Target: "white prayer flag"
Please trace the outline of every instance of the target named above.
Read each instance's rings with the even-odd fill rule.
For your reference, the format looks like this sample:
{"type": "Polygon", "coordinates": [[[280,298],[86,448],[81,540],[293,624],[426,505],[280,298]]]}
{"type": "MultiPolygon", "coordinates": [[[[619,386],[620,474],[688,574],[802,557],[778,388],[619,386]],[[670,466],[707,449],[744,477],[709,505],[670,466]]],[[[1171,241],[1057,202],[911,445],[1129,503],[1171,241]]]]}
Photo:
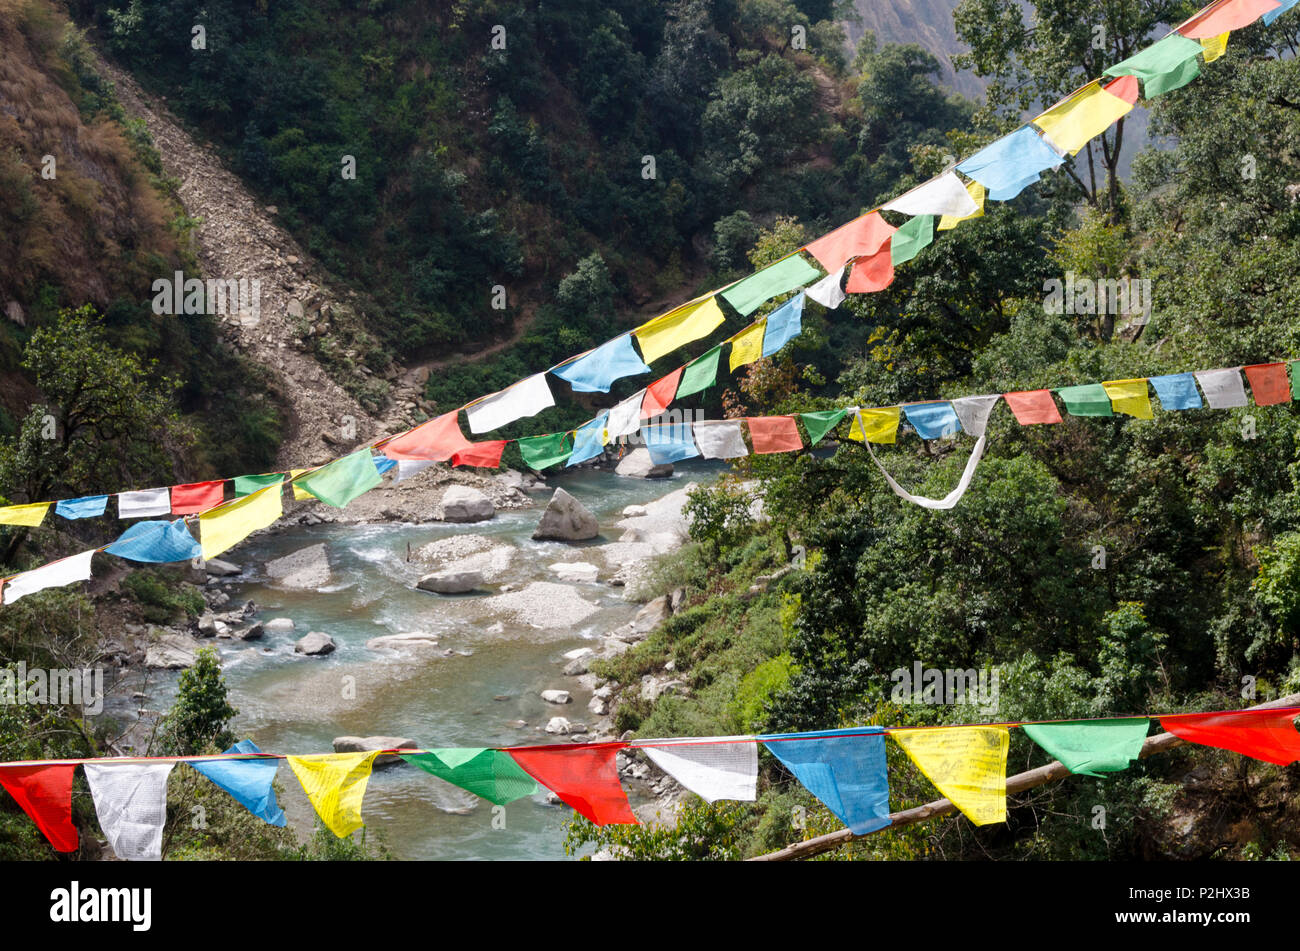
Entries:
{"type": "Polygon", "coordinates": [[[834,309],[842,303],[846,296],[841,286],[842,280],[847,264],[805,289],[806,296],[829,309],[834,309]]]}
{"type": "Polygon", "coordinates": [[[723,737],[635,740],[632,745],[642,749],[652,761],[682,785],[710,803],[723,799],[746,801],[756,801],[757,759],[757,744],[754,736],[729,736],[723,737]]]}
{"type": "Polygon", "coordinates": [[[9,605],[22,597],[47,588],[61,586],[91,579],[91,562],[96,550],[92,549],[17,575],[12,578],[4,585],[3,602],[9,605]]]}
{"type": "Polygon", "coordinates": [[[698,448],[705,459],[730,459],[748,455],[749,451],[746,445],[741,428],[741,420],[723,420],[721,421],[696,421],[693,425],[693,432],[698,448]]]}
{"type": "Polygon", "coordinates": [[[491,431],[523,417],[532,416],[544,409],[556,405],[546,380],[546,373],[541,373],[530,377],[506,389],[485,398],[465,410],[471,432],[477,434],[491,431]]]}
{"type": "Polygon", "coordinates": [[[1248,406],[1248,402],[1239,367],[1238,368],[1197,371],[1194,374],[1204,393],[1207,405],[1211,408],[1231,408],[1248,406]]]}
{"type": "Polygon", "coordinates": [[[957,398],[951,403],[964,431],[977,438],[982,437],[985,433],[988,419],[993,409],[1001,399],[1001,394],[957,398]]]}
{"type": "Polygon", "coordinates": [[[947,215],[957,218],[965,218],[978,210],[978,206],[955,173],[950,171],[916,187],[883,206],[884,210],[890,210],[913,216],[924,215],[947,215]]]}
{"type": "Polygon", "coordinates": [[[123,763],[82,763],[101,827],[118,858],[126,860],[160,860],[163,827],[166,819],[167,782],[174,763],[123,763]]]}
{"type": "Polygon", "coordinates": [[[398,460],[397,472],[394,479],[394,484],[399,483],[408,478],[427,468],[434,463],[430,461],[420,460],[398,460]]]}
{"type": "Polygon", "coordinates": [[[168,487],[124,492],[117,495],[120,518],[134,518],[159,515],[166,515],[171,513],[170,491],[168,487]]]}
{"type": "Polygon", "coordinates": [[[607,434],[610,440],[623,436],[631,435],[637,432],[640,427],[640,413],[646,390],[642,389],[618,404],[610,410],[606,426],[607,434]]]}

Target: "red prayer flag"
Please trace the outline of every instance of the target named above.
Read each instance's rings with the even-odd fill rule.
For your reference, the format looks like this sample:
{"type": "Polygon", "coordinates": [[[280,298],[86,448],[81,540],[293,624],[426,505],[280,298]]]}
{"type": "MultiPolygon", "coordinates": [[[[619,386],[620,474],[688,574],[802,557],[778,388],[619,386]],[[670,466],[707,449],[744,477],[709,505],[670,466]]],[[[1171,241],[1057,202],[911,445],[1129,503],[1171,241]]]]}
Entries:
{"type": "Polygon", "coordinates": [[[496,440],[470,444],[468,448],[457,451],[451,458],[452,466],[460,466],[464,465],[491,468],[498,468],[507,440],[496,440]]]}
{"type": "Polygon", "coordinates": [[[78,832],[71,819],[71,798],[75,764],[7,766],[0,767],[0,783],[25,811],[56,850],[62,852],[72,852],[78,849],[78,832]]]}
{"type": "Polygon", "coordinates": [[[1159,717],[1163,729],[1190,742],[1234,751],[1250,757],[1285,766],[1300,758],[1300,735],[1293,722],[1300,713],[1300,708],[1291,707],[1280,710],[1253,710],[1234,712],[1182,714],[1159,717]]]}
{"type": "Polygon", "coordinates": [[[593,743],[589,744],[562,744],[540,747],[519,747],[506,750],[525,771],[540,783],[557,794],[562,800],[597,825],[612,824],[638,824],[619,781],[615,759],[618,751],[627,748],[626,743],[593,743]]]}
{"type": "Polygon", "coordinates": [[[869,257],[859,257],[855,262],[845,285],[845,292],[850,293],[869,293],[883,290],[891,284],[894,278],[894,272],[890,244],[888,239],[880,251],[869,257]]]}
{"type": "Polygon", "coordinates": [[[790,416],[776,416],[772,417],[747,417],[754,453],[758,454],[793,451],[803,448],[803,443],[794,418],[790,416]]]}
{"type": "Polygon", "coordinates": [[[1103,86],[1102,89],[1108,93],[1117,97],[1132,105],[1136,104],[1139,97],[1139,79],[1135,76],[1128,75],[1119,77],[1103,86]]]}
{"type": "Polygon", "coordinates": [[[1244,367],[1245,374],[1250,384],[1255,403],[1260,406],[1271,405],[1287,402],[1291,400],[1289,380],[1286,363],[1272,363],[1244,367]]]}
{"type": "Polygon", "coordinates": [[[854,220],[805,246],[804,250],[810,254],[829,272],[835,272],[852,258],[876,256],[896,229],[885,221],[877,210],[854,220]]]}
{"type": "Polygon", "coordinates": [[[679,368],[646,388],[641,410],[641,418],[646,419],[655,417],[662,413],[671,403],[675,396],[684,367],[679,368]]]}
{"type": "Polygon", "coordinates": [[[183,515],[199,513],[214,507],[223,501],[225,480],[212,481],[172,486],[170,492],[172,514],[183,515]]]}
{"type": "Polygon", "coordinates": [[[1227,32],[1239,29],[1252,23],[1265,13],[1277,8],[1280,4],[1280,0],[1219,0],[1221,1],[1206,9],[1178,28],[1177,32],[1186,37],[1193,39],[1201,39],[1215,37],[1227,32]]]}
{"type": "Polygon", "coordinates": [[[469,449],[472,445],[461,432],[457,417],[460,410],[454,410],[433,419],[408,432],[394,437],[379,449],[384,455],[391,459],[445,462],[455,454],[469,449]]]}
{"type": "Polygon", "coordinates": [[[1021,425],[1027,425],[1047,423],[1062,423],[1062,418],[1049,390],[1038,390],[1007,393],[1002,395],[1021,425]]]}

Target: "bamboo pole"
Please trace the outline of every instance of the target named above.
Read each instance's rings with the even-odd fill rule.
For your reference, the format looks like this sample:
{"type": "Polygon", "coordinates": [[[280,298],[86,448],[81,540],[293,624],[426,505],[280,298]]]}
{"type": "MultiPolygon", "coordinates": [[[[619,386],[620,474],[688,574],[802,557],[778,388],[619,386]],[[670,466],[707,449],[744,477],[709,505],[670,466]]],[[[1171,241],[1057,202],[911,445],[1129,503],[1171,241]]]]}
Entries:
{"type": "MultiPolygon", "coordinates": [[[[843,829],[790,845],[782,849],[751,858],[747,861],[789,861],[807,858],[833,850],[855,840],[892,829],[952,814],[957,809],[945,797],[908,810],[890,814],[890,824],[863,836],[854,835],[849,829],[843,829]]],[[[1049,764],[1008,777],[1006,787],[1007,795],[1019,793],[1071,775],[1068,769],[1057,760],[1049,764]]],[[[1166,731],[1146,739],[1139,755],[1143,758],[1168,751],[1187,742],[1166,731]]],[[[1267,709],[1300,704],[1300,694],[1293,694],[1246,709],[1267,709]]]]}

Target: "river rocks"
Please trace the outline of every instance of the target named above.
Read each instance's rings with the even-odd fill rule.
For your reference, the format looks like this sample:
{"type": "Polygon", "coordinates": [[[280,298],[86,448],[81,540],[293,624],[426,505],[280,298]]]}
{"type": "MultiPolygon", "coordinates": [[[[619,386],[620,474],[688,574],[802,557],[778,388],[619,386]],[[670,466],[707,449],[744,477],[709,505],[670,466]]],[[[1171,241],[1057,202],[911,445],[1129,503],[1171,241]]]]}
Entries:
{"type": "Polygon", "coordinates": [[[242,568],[235,564],[219,559],[207,559],[204,563],[204,569],[209,576],[218,577],[224,577],[237,575],[242,572],[242,568]]]}
{"type": "Polygon", "coordinates": [[[490,616],[507,616],[522,624],[538,628],[569,628],[575,626],[599,609],[597,605],[582,598],[573,587],[547,582],[532,582],[522,589],[484,599],[482,603],[486,614],[490,616]]]}
{"type": "Polygon", "coordinates": [[[337,644],[331,636],[322,632],[310,632],[295,643],[294,652],[313,656],[318,656],[331,653],[337,648],[337,644]]]}
{"type": "Polygon", "coordinates": [[[441,503],[441,519],[448,522],[465,523],[487,520],[495,517],[496,509],[492,501],[480,490],[468,486],[454,485],[445,490],[441,503]]]}
{"type": "Polygon", "coordinates": [[[541,691],[540,695],[542,700],[548,703],[560,705],[567,704],[572,702],[572,697],[568,690],[551,689],[541,691]]]}
{"type": "Polygon", "coordinates": [[[522,491],[529,491],[546,488],[544,478],[537,474],[529,473],[525,474],[513,469],[508,469],[496,476],[497,481],[507,488],[522,491]]]}
{"type": "Polygon", "coordinates": [[[625,517],[639,517],[647,514],[645,506],[632,504],[627,506],[623,509],[621,514],[625,517]]]}
{"type": "Polygon", "coordinates": [[[598,580],[599,570],[596,565],[585,562],[576,562],[568,563],[562,562],[549,565],[549,569],[556,574],[558,580],[564,582],[587,583],[594,583],[598,580]]]}
{"type": "Polygon", "coordinates": [[[476,571],[441,571],[421,578],[417,584],[418,589],[443,594],[459,594],[473,591],[482,585],[484,581],[482,574],[476,571]]]}
{"type": "Polygon", "coordinates": [[[312,589],[321,587],[328,583],[330,578],[330,568],[325,543],[320,543],[306,547],[266,563],[265,568],[267,576],[281,586],[296,589],[312,589]]]}
{"type": "MultiPolygon", "coordinates": [[[[366,737],[343,736],[333,739],[333,748],[336,753],[363,752],[392,749],[419,749],[414,739],[386,736],[370,736],[366,737]]],[[[376,757],[373,765],[377,767],[396,764],[404,762],[398,754],[385,753],[376,757]]]]}
{"type": "Polygon", "coordinates": [[[217,623],[214,615],[210,610],[202,614],[197,622],[197,632],[200,637],[214,637],[217,633],[217,623]]]}
{"type": "Polygon", "coordinates": [[[562,488],[557,488],[548,504],[538,525],[532,536],[534,540],[580,541],[595,538],[599,533],[599,527],[596,519],[589,509],[562,488]]]}
{"type": "Polygon", "coordinates": [[[271,633],[285,633],[292,632],[295,628],[295,624],[292,619],[284,617],[273,618],[263,622],[263,627],[266,632],[271,633]]]}
{"type": "Polygon", "coordinates": [[[617,475],[636,478],[665,478],[671,476],[674,470],[672,464],[655,464],[646,448],[636,448],[619,462],[615,470],[617,475]]]}
{"type": "Polygon", "coordinates": [[[642,677],[640,692],[640,698],[645,701],[653,702],[664,694],[669,693],[684,695],[689,692],[686,683],[680,679],[658,678],[648,674],[642,677]]]}
{"type": "Polygon", "coordinates": [[[197,650],[203,645],[198,641],[182,634],[163,634],[156,642],[147,646],[145,654],[145,666],[154,669],[182,669],[190,667],[195,663],[197,650]]]}
{"type": "Polygon", "coordinates": [[[240,631],[236,632],[232,635],[234,639],[245,641],[260,639],[265,635],[265,624],[258,622],[240,631]]]}
{"type": "Polygon", "coordinates": [[[500,579],[511,567],[518,549],[490,538],[478,535],[454,535],[428,544],[415,551],[415,557],[421,561],[430,563],[444,571],[478,571],[485,581],[494,582],[500,579]]]}
{"type": "Polygon", "coordinates": [[[437,635],[425,632],[410,632],[380,636],[366,641],[366,647],[373,650],[382,649],[394,649],[432,647],[437,647],[439,643],[437,635]]]}

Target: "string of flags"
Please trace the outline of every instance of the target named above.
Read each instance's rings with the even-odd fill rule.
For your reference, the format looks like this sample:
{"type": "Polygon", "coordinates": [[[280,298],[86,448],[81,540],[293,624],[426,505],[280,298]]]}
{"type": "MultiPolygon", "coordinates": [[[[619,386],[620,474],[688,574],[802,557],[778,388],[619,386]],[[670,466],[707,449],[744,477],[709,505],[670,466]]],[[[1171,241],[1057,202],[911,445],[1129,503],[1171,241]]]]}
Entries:
{"type": "Polygon", "coordinates": [[[1299,705],[1279,708],[1057,721],[1032,721],[928,727],[864,726],[802,733],[661,739],[498,748],[395,749],[345,753],[290,755],[262,753],[250,739],[240,741],[223,754],[209,756],[46,760],[0,764],[0,784],[21,806],[57,852],[76,851],[80,838],[72,817],[74,769],[82,766],[101,828],[117,857],[130,860],[160,860],[169,776],[177,763],[189,764],[267,824],[287,825],[273,788],[280,760],[286,760],[320,819],[337,836],[344,838],[363,826],[362,805],[373,767],[379,755],[394,755],[497,806],[547,790],[595,824],[638,824],[616,770],[620,751],[639,750],[684,787],[710,803],[725,800],[756,802],[760,743],[855,835],[867,834],[891,825],[885,738],[893,739],[928,780],[976,826],[1006,821],[1006,764],[1011,728],[1019,728],[1073,774],[1100,777],[1123,770],[1139,758],[1153,718],[1166,731],[1195,744],[1223,749],[1282,766],[1300,760],[1299,705]]]}
{"type": "MultiPolygon", "coordinates": [[[[1216,0],[1155,44],[1106,70],[1104,77],[1079,88],[1030,122],[934,177],[745,278],[691,300],[594,349],[465,406],[319,467],[116,493],[119,519],[177,516],[171,521],[138,524],[111,545],[78,554],[4,580],[4,603],[40,589],[89,579],[92,554],[98,550],[147,563],[215,557],[281,515],[281,485],[290,483],[296,500],[317,499],[338,507],[378,484],[383,473],[396,466],[397,481],[434,462],[497,468],[508,440],[469,441],[461,432],[458,413],[465,412],[471,434],[486,433],[555,405],[547,374],[567,380],[576,392],[607,392],[618,379],[650,371],[649,363],[713,332],[726,321],[719,300],[746,318],[775,297],[799,290],[797,295],[698,357],[572,431],[517,439],[528,466],[575,465],[600,455],[609,441],[635,433],[677,399],[699,392],[715,383],[723,345],[728,345],[731,371],[774,353],[800,332],[802,310],[807,297],[833,310],[851,293],[879,292],[893,281],[894,267],[910,260],[940,232],[983,214],[985,200],[1008,201],[1128,113],[1140,96],[1149,99],[1186,84],[1199,75],[1198,56],[1208,62],[1222,55],[1229,33],[1261,18],[1269,25],[1300,0],[1216,0]],[[911,217],[895,228],[880,213],[886,211],[911,217]],[[199,522],[199,540],[181,519],[199,522]],[[230,482],[235,498],[224,499],[230,482]]],[[[710,424],[644,427],[647,445],[655,460],[739,457],[743,439],[732,420],[710,424]]],[[[51,506],[60,517],[77,520],[106,514],[109,495],[0,507],[0,525],[40,526],[51,506]]],[[[804,446],[793,416],[749,418],[745,421],[754,453],[792,451],[804,446]]],[[[1129,410],[1108,395],[1125,384],[1136,388],[1142,381],[1116,381],[1056,391],[1075,415],[1108,415],[1129,410]]],[[[893,441],[899,408],[853,409],[850,437],[868,443],[893,441]]],[[[1059,422],[1060,415],[1047,391],[1003,395],[1021,424],[1059,422]]],[[[1231,369],[1221,382],[1197,375],[1209,406],[1247,405],[1231,369]]],[[[956,401],[938,424],[916,423],[927,411],[912,403],[901,408],[919,435],[951,423],[956,401]]],[[[911,496],[884,473],[899,497],[934,508],[950,508],[965,489],[941,501],[911,496]]],[[[805,412],[798,415],[813,446],[825,421],[805,412]]],[[[982,433],[962,425],[979,439],[966,475],[972,475],[983,449],[982,433]]],[[[1178,384],[1158,377],[1199,405],[1183,374],[1178,384]]],[[[1166,409],[1177,407],[1152,379],[1166,409]]],[[[1150,402],[1134,389],[1133,407],[1150,402]]],[[[1258,404],[1261,392],[1250,379],[1258,404]]]]}
{"type": "MultiPolygon", "coordinates": [[[[599,456],[614,437],[640,432],[653,462],[660,465],[695,458],[722,460],[814,448],[845,422],[849,423],[846,439],[864,444],[892,490],[906,501],[935,510],[952,509],[968,490],[986,445],[988,420],[999,402],[1005,402],[1021,426],[1063,423],[1059,400],[1070,416],[1154,418],[1151,389],[1165,411],[1236,408],[1282,404],[1300,396],[1300,361],[1277,362],[1042,389],[907,403],[888,407],[849,407],[772,416],[714,420],[650,422],[686,388],[712,385],[719,355],[715,353],[710,371],[690,377],[681,370],[666,379],[670,385],[634,397],[629,413],[617,406],[576,430],[516,439],[526,465],[538,471],[556,465],[572,466],[599,456]],[[904,425],[924,440],[944,439],[963,432],[977,439],[957,486],[941,500],[908,493],[875,456],[872,444],[894,444],[904,425]]],[[[100,552],[142,563],[165,563],[217,557],[255,531],[272,525],[282,514],[284,474],[247,476],[204,484],[202,500],[211,507],[191,512],[200,494],[187,485],[157,490],[168,502],[146,511],[183,517],[137,522],[111,543],[3,579],[0,603],[10,604],[35,591],[91,579],[92,556],[100,552]],[[186,522],[187,517],[199,527],[197,539],[186,522]],[[229,481],[235,497],[222,500],[229,481]]],[[[507,440],[497,441],[489,450],[464,438],[454,413],[447,413],[381,444],[379,457],[367,446],[291,481],[295,500],[315,499],[340,508],[382,482],[382,474],[396,468],[398,480],[436,461],[497,468],[507,440]]],[[[0,524],[39,526],[53,502],[0,507],[0,524]]],[[[766,331],[785,341],[793,331],[780,321],[770,320],[766,331]]],[[[797,297],[786,305],[795,314],[797,297]]]]}

